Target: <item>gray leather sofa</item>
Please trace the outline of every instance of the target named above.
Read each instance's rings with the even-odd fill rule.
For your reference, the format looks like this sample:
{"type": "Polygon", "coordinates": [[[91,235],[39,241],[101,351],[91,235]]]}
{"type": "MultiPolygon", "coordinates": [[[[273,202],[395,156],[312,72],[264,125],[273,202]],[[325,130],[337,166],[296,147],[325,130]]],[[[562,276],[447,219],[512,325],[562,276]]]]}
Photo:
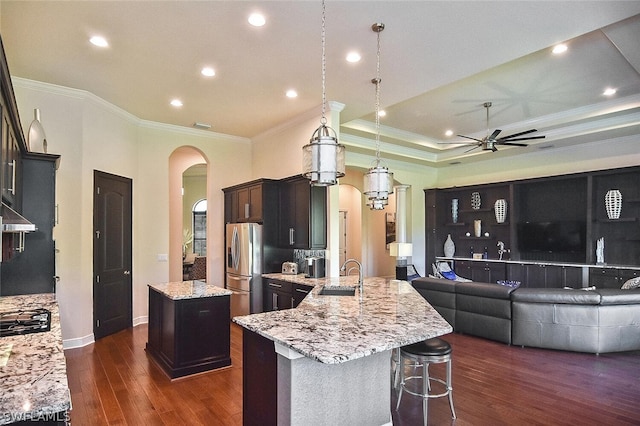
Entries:
{"type": "Polygon", "coordinates": [[[453,326],[455,331],[515,345],[594,353],[640,350],[640,290],[597,289],[588,291],[576,289],[522,288],[517,290],[496,284],[473,282],[460,282],[426,277],[416,279],[412,283],[418,292],[453,326]]]}

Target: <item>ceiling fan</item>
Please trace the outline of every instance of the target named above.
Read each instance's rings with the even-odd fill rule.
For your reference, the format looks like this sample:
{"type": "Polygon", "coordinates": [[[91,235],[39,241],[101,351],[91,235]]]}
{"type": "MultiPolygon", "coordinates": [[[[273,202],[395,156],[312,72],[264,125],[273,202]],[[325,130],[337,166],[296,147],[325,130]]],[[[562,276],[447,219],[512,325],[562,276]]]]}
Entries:
{"type": "Polygon", "coordinates": [[[466,152],[468,152],[480,147],[484,150],[497,151],[497,145],[514,146],[525,147],[529,145],[522,143],[518,143],[517,141],[540,139],[545,138],[545,136],[536,136],[520,137],[537,131],[537,129],[532,129],[511,135],[498,138],[498,136],[501,132],[500,128],[495,130],[489,135],[489,109],[493,104],[490,102],[486,102],[482,105],[486,108],[487,122],[487,136],[481,139],[463,135],[458,135],[456,136],[476,141],[474,142],[446,142],[450,144],[456,144],[473,145],[473,147],[466,152]]]}

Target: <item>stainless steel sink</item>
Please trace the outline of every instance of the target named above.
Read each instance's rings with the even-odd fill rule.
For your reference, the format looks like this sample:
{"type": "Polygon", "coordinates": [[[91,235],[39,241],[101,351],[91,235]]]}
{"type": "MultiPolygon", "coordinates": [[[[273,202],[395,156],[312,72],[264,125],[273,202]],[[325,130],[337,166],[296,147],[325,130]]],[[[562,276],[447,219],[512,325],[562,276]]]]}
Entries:
{"type": "Polygon", "coordinates": [[[318,295],[333,296],[355,296],[355,287],[341,286],[325,286],[319,291],[318,295]]]}

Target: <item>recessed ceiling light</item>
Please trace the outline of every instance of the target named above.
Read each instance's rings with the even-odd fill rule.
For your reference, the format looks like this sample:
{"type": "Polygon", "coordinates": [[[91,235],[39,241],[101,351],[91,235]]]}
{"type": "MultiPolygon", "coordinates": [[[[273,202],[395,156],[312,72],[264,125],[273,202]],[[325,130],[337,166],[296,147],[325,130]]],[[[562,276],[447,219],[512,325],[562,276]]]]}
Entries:
{"type": "Polygon", "coordinates": [[[181,100],[177,99],[172,99],[174,100],[171,100],[170,104],[175,107],[181,107],[183,106],[183,102],[181,100]]]}
{"type": "Polygon", "coordinates": [[[558,44],[553,47],[552,53],[555,54],[561,54],[567,51],[568,50],[568,46],[565,44],[558,44]]]}
{"type": "Polygon", "coordinates": [[[348,62],[353,63],[359,62],[361,60],[361,56],[358,52],[352,51],[347,54],[346,59],[348,62]]]}
{"type": "Polygon", "coordinates": [[[248,21],[252,26],[260,27],[264,25],[265,25],[266,21],[265,17],[261,14],[258,13],[254,13],[249,16],[248,21]]]}
{"type": "Polygon", "coordinates": [[[213,68],[209,67],[204,67],[203,69],[202,67],[201,74],[204,76],[210,77],[215,76],[215,71],[213,68]]]}
{"type": "Polygon", "coordinates": [[[378,113],[378,116],[381,117],[385,117],[386,115],[386,111],[382,110],[381,109],[378,113]]]}
{"type": "Polygon", "coordinates": [[[292,89],[288,90],[287,89],[286,96],[289,98],[296,98],[298,95],[296,91],[292,89]]]}
{"type": "Polygon", "coordinates": [[[108,42],[104,37],[100,36],[94,36],[90,38],[90,42],[94,45],[100,47],[107,47],[109,46],[108,42]]]}
{"type": "Polygon", "coordinates": [[[603,93],[604,96],[610,96],[614,95],[617,91],[615,88],[606,88],[603,93]]]}
{"type": "Polygon", "coordinates": [[[445,132],[445,136],[450,137],[452,136],[454,132],[451,130],[446,130],[445,132]]]}

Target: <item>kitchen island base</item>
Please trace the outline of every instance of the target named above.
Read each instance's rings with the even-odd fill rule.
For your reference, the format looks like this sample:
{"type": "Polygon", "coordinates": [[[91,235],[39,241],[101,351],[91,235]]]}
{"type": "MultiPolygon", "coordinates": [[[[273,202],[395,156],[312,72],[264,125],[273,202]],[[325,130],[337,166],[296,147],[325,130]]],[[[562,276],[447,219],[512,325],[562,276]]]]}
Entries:
{"type": "Polygon", "coordinates": [[[325,364],[301,355],[276,343],[278,378],[278,425],[326,425],[331,424],[368,425],[391,425],[390,400],[391,396],[389,379],[391,351],[385,351],[366,357],[338,364],[325,364]]]}

